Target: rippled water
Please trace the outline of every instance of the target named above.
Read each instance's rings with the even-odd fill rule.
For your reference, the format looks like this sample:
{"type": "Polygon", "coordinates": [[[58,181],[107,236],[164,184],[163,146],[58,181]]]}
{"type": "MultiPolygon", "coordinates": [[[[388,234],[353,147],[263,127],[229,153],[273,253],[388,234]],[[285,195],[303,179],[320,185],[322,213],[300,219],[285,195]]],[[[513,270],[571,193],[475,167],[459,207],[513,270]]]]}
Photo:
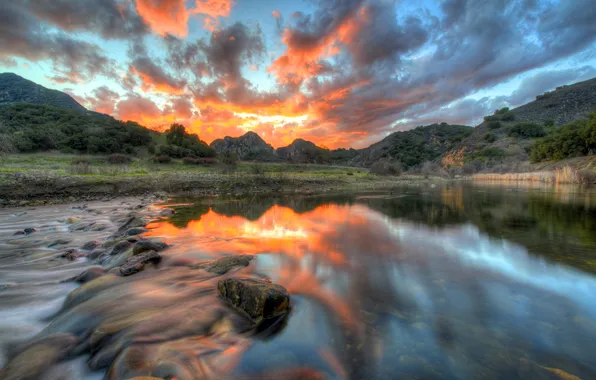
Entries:
{"type": "MultiPolygon", "coordinates": [[[[132,352],[114,359],[116,351],[133,344],[137,363],[166,358],[169,370],[157,369],[178,378],[351,379],[596,379],[596,302],[596,192],[577,189],[517,188],[456,186],[399,189],[390,194],[355,194],[334,196],[179,199],[164,205],[176,209],[176,215],[150,223],[146,237],[158,238],[172,245],[165,253],[162,267],[129,277],[50,322],[74,284],[53,281],[81,270],[89,262],[47,264],[32,271],[30,262],[20,267],[4,256],[0,272],[0,282],[8,284],[0,293],[0,341],[4,348],[44,331],[84,334],[102,324],[121,332],[116,343],[92,362],[107,357],[116,361],[107,376],[111,379],[147,374],[130,366],[132,352]],[[234,274],[269,279],[286,287],[292,296],[292,311],[286,319],[263,334],[222,334],[221,315],[225,314],[212,291],[217,279],[188,270],[192,263],[237,254],[256,255],[252,263],[234,274]]],[[[91,372],[85,367],[86,356],[68,360],[69,378],[104,377],[105,369],[91,372]]],[[[8,215],[2,214],[1,231],[18,230],[8,215]]]]}

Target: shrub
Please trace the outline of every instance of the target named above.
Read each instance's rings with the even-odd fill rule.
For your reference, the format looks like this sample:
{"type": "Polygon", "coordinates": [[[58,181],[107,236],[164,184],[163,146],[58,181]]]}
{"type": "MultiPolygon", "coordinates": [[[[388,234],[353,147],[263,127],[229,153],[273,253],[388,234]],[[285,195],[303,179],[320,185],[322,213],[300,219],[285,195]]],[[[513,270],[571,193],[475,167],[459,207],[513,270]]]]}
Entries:
{"type": "Polygon", "coordinates": [[[493,133],[489,132],[487,132],[484,136],[484,140],[489,143],[492,143],[496,141],[496,137],[493,133]]]}
{"type": "Polygon", "coordinates": [[[497,115],[503,115],[511,111],[509,109],[508,107],[504,107],[504,108],[497,110],[496,110],[494,114],[497,115]]]}
{"type": "Polygon", "coordinates": [[[197,159],[193,157],[184,157],[182,161],[184,165],[197,165],[198,163],[197,159]]]}
{"type": "Polygon", "coordinates": [[[155,156],[153,159],[154,162],[162,164],[166,164],[171,162],[172,160],[172,158],[170,156],[166,155],[158,155],[160,156],[155,156]]]}
{"type": "Polygon", "coordinates": [[[73,160],[69,169],[69,172],[72,174],[82,175],[91,174],[93,173],[93,169],[91,163],[88,159],[80,159],[78,160],[73,160]]]}
{"type": "Polygon", "coordinates": [[[117,164],[121,165],[130,163],[133,159],[131,157],[123,154],[115,153],[111,155],[110,155],[107,160],[109,164],[117,164]]]}
{"type": "Polygon", "coordinates": [[[590,115],[590,120],[578,120],[562,126],[554,130],[546,136],[536,142],[532,148],[530,156],[533,162],[548,160],[560,160],[569,157],[573,157],[587,155],[596,152],[596,111],[590,115]]]}
{"type": "Polygon", "coordinates": [[[255,163],[251,165],[250,170],[252,174],[257,175],[259,176],[264,174],[265,172],[263,166],[257,163],[255,163]]]}
{"type": "Polygon", "coordinates": [[[501,115],[501,120],[504,121],[513,121],[515,118],[515,114],[509,110],[501,115]]]}
{"type": "Polygon", "coordinates": [[[422,165],[421,172],[426,179],[430,176],[439,176],[443,177],[448,175],[447,174],[441,167],[438,163],[434,162],[426,162],[422,165]]]}
{"type": "Polygon", "coordinates": [[[500,121],[489,121],[488,124],[489,129],[494,130],[494,129],[498,129],[502,127],[502,123],[501,125],[500,121]]]}
{"type": "Polygon", "coordinates": [[[532,122],[523,122],[515,125],[508,130],[507,135],[511,137],[524,138],[522,139],[542,137],[546,135],[543,127],[536,123],[532,122]]]}
{"type": "Polygon", "coordinates": [[[235,152],[226,152],[222,155],[221,160],[221,162],[225,165],[236,165],[238,160],[238,158],[235,152]]]}
{"type": "Polygon", "coordinates": [[[369,170],[369,173],[377,175],[388,176],[397,176],[401,175],[402,171],[402,166],[398,163],[392,163],[386,160],[379,160],[372,164],[369,170]]]}
{"type": "Polygon", "coordinates": [[[495,115],[484,116],[484,121],[487,122],[499,121],[499,117],[495,115]]]}

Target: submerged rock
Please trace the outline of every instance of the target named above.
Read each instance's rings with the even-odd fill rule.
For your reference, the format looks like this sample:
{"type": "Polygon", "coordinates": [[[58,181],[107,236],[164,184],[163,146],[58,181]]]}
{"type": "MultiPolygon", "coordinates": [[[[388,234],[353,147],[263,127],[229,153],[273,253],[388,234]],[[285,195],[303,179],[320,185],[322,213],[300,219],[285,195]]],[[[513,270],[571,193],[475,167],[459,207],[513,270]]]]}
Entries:
{"type": "Polygon", "coordinates": [[[30,234],[38,231],[37,229],[33,228],[26,228],[23,230],[26,234],[30,234]]]}
{"type": "Polygon", "coordinates": [[[40,339],[32,343],[18,355],[8,362],[4,369],[0,370],[0,378],[4,380],[36,380],[52,366],[67,356],[75,347],[77,342],[77,338],[70,334],[62,333],[58,333],[40,339]]]}
{"type": "Polygon", "coordinates": [[[131,216],[126,222],[119,227],[118,232],[122,232],[130,228],[139,227],[144,227],[146,224],[144,220],[136,216],[131,216]]]}
{"type": "Polygon", "coordinates": [[[220,275],[222,275],[226,273],[230,270],[235,267],[245,267],[249,265],[253,258],[253,256],[249,255],[232,255],[217,260],[198,264],[191,267],[194,269],[202,269],[208,272],[220,275]]]}
{"type": "Polygon", "coordinates": [[[143,270],[145,265],[151,263],[158,264],[161,260],[161,256],[155,251],[147,251],[133,256],[128,259],[125,264],[120,267],[120,273],[124,276],[132,275],[139,272],[143,270]]]}
{"type": "Polygon", "coordinates": [[[20,235],[24,235],[27,234],[23,231],[17,231],[12,235],[15,236],[20,235]]]}
{"type": "Polygon", "coordinates": [[[95,267],[91,267],[86,270],[80,274],[75,278],[75,281],[81,283],[86,283],[104,275],[106,270],[102,267],[98,266],[95,267]]]}
{"type": "Polygon", "coordinates": [[[135,227],[137,228],[131,228],[127,230],[126,229],[125,235],[129,236],[133,236],[142,234],[148,231],[144,228],[140,227],[135,227]]]}
{"type": "Polygon", "coordinates": [[[290,304],[290,296],[286,289],[280,285],[274,284],[259,280],[251,279],[230,278],[218,281],[218,289],[220,296],[231,304],[231,305],[247,314],[252,320],[258,323],[265,319],[277,317],[289,312],[290,304]]]}
{"type": "Polygon", "coordinates": [[[160,241],[156,240],[143,240],[136,243],[133,248],[133,254],[136,255],[148,251],[157,251],[155,252],[161,251],[168,247],[168,245],[160,241]]]}
{"type": "Polygon", "coordinates": [[[49,248],[59,245],[64,245],[68,244],[73,240],[69,239],[57,239],[48,245],[49,248]]]}
{"type": "Polygon", "coordinates": [[[162,209],[159,214],[161,216],[168,217],[166,216],[171,216],[175,214],[175,211],[173,209],[165,208],[167,209],[162,209]]]}
{"type": "Polygon", "coordinates": [[[82,249],[85,250],[91,251],[101,245],[101,243],[95,240],[85,243],[82,247],[82,249]]]}
{"type": "Polygon", "coordinates": [[[110,255],[117,255],[129,249],[134,245],[130,242],[126,240],[117,243],[113,246],[110,252],[110,255]]]}

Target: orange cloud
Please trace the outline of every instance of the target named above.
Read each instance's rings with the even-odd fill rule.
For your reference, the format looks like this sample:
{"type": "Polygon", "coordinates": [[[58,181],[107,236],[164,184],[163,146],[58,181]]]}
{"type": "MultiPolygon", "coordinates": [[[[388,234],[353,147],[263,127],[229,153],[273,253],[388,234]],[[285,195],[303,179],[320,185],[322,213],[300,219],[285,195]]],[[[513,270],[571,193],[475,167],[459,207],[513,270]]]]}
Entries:
{"type": "Polygon", "coordinates": [[[182,95],[184,92],[184,85],[180,84],[171,84],[166,81],[161,81],[147,73],[141,71],[136,68],[131,66],[130,72],[137,75],[141,80],[140,86],[142,91],[147,92],[157,92],[174,95],[182,95]]]}
{"type": "Polygon", "coordinates": [[[198,13],[203,14],[209,16],[213,18],[222,17],[226,17],[230,15],[234,2],[231,0],[197,0],[195,9],[193,9],[192,13],[198,13]]]}
{"type": "Polygon", "coordinates": [[[136,7],[138,13],[154,32],[163,36],[170,34],[182,37],[187,36],[188,32],[187,26],[189,17],[189,13],[185,5],[185,0],[135,0],[136,7]]]}
{"type": "Polygon", "coordinates": [[[280,17],[280,13],[276,10],[275,9],[272,13],[273,17],[277,19],[280,17]]]}

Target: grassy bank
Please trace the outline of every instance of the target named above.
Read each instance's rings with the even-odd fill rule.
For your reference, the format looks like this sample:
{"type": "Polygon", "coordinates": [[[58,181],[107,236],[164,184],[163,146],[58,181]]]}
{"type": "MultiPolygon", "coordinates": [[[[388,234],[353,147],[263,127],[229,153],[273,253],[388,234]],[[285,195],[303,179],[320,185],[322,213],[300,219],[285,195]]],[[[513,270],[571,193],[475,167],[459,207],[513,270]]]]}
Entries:
{"type": "Polygon", "coordinates": [[[108,157],[94,156],[89,157],[59,154],[20,154],[0,157],[0,198],[3,204],[14,204],[24,200],[43,203],[77,199],[95,199],[119,196],[144,194],[150,192],[165,192],[172,195],[209,195],[284,192],[309,193],[356,189],[368,190],[385,189],[401,184],[422,180],[419,176],[404,175],[397,177],[371,175],[367,169],[319,165],[297,165],[282,163],[238,163],[234,165],[206,165],[184,164],[182,160],[173,160],[168,163],[156,163],[150,160],[137,159],[125,164],[111,164],[108,157]]]}

